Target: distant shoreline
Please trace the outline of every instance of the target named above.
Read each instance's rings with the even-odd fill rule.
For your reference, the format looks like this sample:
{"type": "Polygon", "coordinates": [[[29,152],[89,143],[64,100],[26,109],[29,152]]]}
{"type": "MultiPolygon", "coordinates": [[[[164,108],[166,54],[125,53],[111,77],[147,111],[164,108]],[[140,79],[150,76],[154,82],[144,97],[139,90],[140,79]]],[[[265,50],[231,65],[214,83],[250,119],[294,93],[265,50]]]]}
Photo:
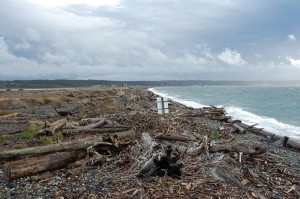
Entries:
{"type": "Polygon", "coordinates": [[[300,80],[288,81],[233,81],[225,80],[227,81],[204,80],[173,80],[151,81],[120,81],[98,80],[13,80],[11,81],[0,81],[0,89],[39,89],[46,88],[44,89],[53,88],[68,88],[91,87],[121,87],[125,86],[130,87],[153,87],[176,86],[296,86],[296,87],[300,86],[300,80]]]}

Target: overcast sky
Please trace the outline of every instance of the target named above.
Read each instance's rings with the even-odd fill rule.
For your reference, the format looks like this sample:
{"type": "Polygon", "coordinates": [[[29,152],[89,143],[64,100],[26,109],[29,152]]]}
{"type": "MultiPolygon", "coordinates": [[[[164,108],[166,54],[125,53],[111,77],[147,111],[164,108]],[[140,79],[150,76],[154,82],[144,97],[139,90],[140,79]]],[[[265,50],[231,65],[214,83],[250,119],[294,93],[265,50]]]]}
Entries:
{"type": "Polygon", "coordinates": [[[0,0],[0,80],[27,79],[96,79],[119,80],[202,80],[300,80],[300,0],[294,0],[120,0],[0,0]]]}

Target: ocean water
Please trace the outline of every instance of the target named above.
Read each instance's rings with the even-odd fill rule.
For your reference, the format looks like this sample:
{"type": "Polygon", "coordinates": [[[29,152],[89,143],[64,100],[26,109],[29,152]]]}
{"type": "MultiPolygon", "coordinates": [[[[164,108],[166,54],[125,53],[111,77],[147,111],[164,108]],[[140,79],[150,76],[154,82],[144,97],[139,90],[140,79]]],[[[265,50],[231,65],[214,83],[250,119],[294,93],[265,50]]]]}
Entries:
{"type": "Polygon", "coordinates": [[[241,120],[247,124],[258,124],[258,128],[263,128],[267,131],[280,135],[288,136],[295,140],[300,140],[300,87],[278,87],[256,86],[185,86],[180,87],[160,87],[148,89],[161,96],[168,97],[173,100],[194,108],[199,108],[211,105],[225,107],[227,115],[231,116],[235,119],[241,120]]]}

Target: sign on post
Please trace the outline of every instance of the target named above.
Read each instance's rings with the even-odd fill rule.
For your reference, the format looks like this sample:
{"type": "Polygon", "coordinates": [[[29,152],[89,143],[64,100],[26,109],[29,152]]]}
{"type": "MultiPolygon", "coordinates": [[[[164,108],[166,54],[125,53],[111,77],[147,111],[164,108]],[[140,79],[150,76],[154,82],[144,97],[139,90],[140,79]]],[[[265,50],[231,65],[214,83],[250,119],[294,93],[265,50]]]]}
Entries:
{"type": "Polygon", "coordinates": [[[157,106],[158,114],[164,114],[169,113],[168,106],[168,98],[164,97],[157,97],[157,106]]]}

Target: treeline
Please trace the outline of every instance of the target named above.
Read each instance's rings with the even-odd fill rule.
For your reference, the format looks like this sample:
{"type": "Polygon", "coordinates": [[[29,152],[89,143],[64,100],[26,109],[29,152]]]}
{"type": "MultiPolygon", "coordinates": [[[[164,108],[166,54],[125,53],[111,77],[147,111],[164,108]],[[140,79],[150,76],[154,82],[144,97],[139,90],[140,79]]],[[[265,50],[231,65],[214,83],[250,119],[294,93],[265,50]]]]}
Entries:
{"type": "Polygon", "coordinates": [[[199,80],[178,80],[156,81],[120,81],[98,80],[70,80],[61,79],[57,80],[22,80],[4,81],[0,81],[0,89],[10,89],[33,88],[65,88],[80,87],[103,86],[140,86],[145,87],[168,86],[192,86],[197,85],[201,86],[208,85],[244,85],[248,84],[247,82],[225,81],[221,81],[199,80]]]}

